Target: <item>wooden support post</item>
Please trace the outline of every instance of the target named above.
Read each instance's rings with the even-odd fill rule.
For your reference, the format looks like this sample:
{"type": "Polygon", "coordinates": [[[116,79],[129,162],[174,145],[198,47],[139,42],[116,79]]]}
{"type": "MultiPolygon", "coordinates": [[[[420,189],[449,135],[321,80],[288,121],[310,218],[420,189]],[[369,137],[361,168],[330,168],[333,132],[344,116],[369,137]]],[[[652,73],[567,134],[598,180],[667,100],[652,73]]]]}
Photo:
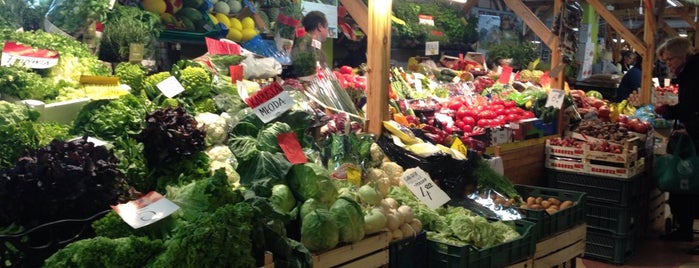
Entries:
{"type": "Polygon", "coordinates": [[[369,0],[368,5],[367,58],[368,69],[367,74],[367,127],[368,132],[379,136],[382,132],[382,122],[388,119],[388,81],[391,34],[391,20],[392,0],[369,0]]]}
{"type": "Polygon", "coordinates": [[[652,83],[652,72],[655,59],[655,34],[657,30],[654,11],[655,0],[644,0],[644,15],[645,19],[644,28],[644,40],[646,47],[646,52],[643,58],[642,67],[641,65],[642,74],[640,96],[641,103],[646,104],[650,103],[653,84],[652,83]]]}
{"type": "Polygon", "coordinates": [[[368,7],[360,0],[339,0],[345,8],[353,19],[364,33],[368,33],[369,31],[368,12],[369,14],[368,7]]]}

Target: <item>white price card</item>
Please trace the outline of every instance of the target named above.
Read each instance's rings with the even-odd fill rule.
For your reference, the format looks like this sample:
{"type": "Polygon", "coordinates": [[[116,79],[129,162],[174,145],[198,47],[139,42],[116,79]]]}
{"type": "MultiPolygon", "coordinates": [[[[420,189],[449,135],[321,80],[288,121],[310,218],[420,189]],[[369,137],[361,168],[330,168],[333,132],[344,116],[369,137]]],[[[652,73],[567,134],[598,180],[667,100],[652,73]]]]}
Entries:
{"type": "Polygon", "coordinates": [[[144,196],[136,200],[131,201],[127,203],[117,205],[112,207],[119,216],[128,224],[135,229],[149,225],[166,217],[178,210],[179,206],[167,199],[157,192],[152,191],[144,196]]]}
{"type": "Polygon", "coordinates": [[[565,94],[564,90],[558,89],[551,89],[548,95],[545,107],[549,107],[562,108],[563,103],[565,98],[565,94]]]}
{"type": "Polygon", "coordinates": [[[265,123],[269,122],[281,115],[283,113],[289,110],[294,105],[294,101],[290,95],[286,91],[282,91],[282,92],[265,102],[253,108],[254,113],[265,123]]]}
{"type": "Polygon", "coordinates": [[[168,98],[171,98],[179,94],[185,90],[183,86],[180,83],[174,76],[171,76],[156,85],[159,90],[168,98]]]}
{"type": "Polygon", "coordinates": [[[450,201],[449,196],[444,191],[440,189],[427,173],[417,166],[416,168],[406,169],[401,178],[403,182],[414,195],[431,209],[435,209],[450,201]]]}
{"type": "Polygon", "coordinates": [[[438,55],[439,53],[439,42],[437,41],[431,41],[429,42],[425,42],[425,55],[427,56],[434,55],[438,55]]]}

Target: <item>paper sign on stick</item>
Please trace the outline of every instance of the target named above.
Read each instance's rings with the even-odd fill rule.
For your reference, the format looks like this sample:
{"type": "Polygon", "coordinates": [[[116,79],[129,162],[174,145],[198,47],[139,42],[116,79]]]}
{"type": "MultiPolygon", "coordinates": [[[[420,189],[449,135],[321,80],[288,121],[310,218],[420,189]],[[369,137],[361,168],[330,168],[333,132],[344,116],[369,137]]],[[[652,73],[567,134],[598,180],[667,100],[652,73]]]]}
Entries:
{"type": "Polygon", "coordinates": [[[171,201],[167,199],[157,192],[152,191],[144,196],[136,200],[131,201],[127,203],[114,206],[112,208],[125,222],[135,229],[149,225],[162,219],[177,211],[179,207],[171,201]]]}
{"type": "Polygon", "coordinates": [[[427,205],[430,209],[435,209],[450,201],[449,196],[441,189],[437,185],[430,177],[427,173],[418,167],[405,170],[401,178],[404,183],[419,200],[427,205]]]}

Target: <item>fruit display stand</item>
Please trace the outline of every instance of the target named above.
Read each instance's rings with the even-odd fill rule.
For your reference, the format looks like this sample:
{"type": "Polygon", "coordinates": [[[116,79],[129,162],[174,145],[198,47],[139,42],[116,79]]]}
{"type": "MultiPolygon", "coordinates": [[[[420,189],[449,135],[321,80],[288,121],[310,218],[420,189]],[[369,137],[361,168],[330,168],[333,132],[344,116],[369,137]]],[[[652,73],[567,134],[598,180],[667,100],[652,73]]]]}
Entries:
{"type": "Polygon", "coordinates": [[[336,248],[320,254],[314,254],[312,257],[314,267],[354,267],[358,268],[373,267],[379,267],[389,264],[389,251],[388,247],[391,238],[387,232],[382,232],[368,237],[358,242],[336,248]]]}

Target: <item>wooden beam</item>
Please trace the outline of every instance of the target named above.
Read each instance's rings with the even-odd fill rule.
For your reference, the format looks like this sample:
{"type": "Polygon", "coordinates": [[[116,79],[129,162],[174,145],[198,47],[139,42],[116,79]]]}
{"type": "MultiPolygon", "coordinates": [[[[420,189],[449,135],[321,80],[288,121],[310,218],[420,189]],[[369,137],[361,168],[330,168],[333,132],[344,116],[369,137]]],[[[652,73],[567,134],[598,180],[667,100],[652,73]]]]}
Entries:
{"type": "Polygon", "coordinates": [[[645,44],[642,42],[634,35],[610,12],[606,8],[599,0],[587,0],[591,7],[610,25],[641,55],[645,55],[646,51],[645,44]]]}
{"type": "Polygon", "coordinates": [[[470,0],[465,3],[462,9],[462,11],[464,15],[468,14],[473,7],[477,6],[478,2],[477,0],[470,0]]]}
{"type": "Polygon", "coordinates": [[[388,80],[391,39],[391,20],[392,0],[368,0],[368,13],[367,50],[367,63],[368,67],[367,76],[367,117],[366,130],[378,137],[382,132],[382,122],[389,119],[388,115],[388,80]]]}
{"type": "Polygon", "coordinates": [[[649,104],[651,99],[651,92],[653,87],[652,80],[653,66],[655,61],[655,57],[654,53],[655,49],[655,32],[657,28],[655,19],[656,19],[654,12],[655,0],[643,0],[645,18],[644,29],[644,41],[646,45],[645,53],[638,53],[644,56],[641,68],[642,72],[640,99],[642,103],[649,104]]]}
{"type": "Polygon", "coordinates": [[[521,0],[504,0],[505,4],[531,29],[552,52],[557,50],[557,41],[558,37],[552,33],[550,29],[525,5],[523,4],[521,0]]]}
{"type": "MultiPolygon", "coordinates": [[[[340,1],[352,18],[354,20],[364,33],[366,33],[369,31],[368,26],[369,25],[368,20],[368,13],[369,15],[368,7],[360,0],[340,0],[340,1]]],[[[389,19],[391,14],[389,13],[389,19]]],[[[390,6],[389,9],[390,12],[390,6]]]]}

